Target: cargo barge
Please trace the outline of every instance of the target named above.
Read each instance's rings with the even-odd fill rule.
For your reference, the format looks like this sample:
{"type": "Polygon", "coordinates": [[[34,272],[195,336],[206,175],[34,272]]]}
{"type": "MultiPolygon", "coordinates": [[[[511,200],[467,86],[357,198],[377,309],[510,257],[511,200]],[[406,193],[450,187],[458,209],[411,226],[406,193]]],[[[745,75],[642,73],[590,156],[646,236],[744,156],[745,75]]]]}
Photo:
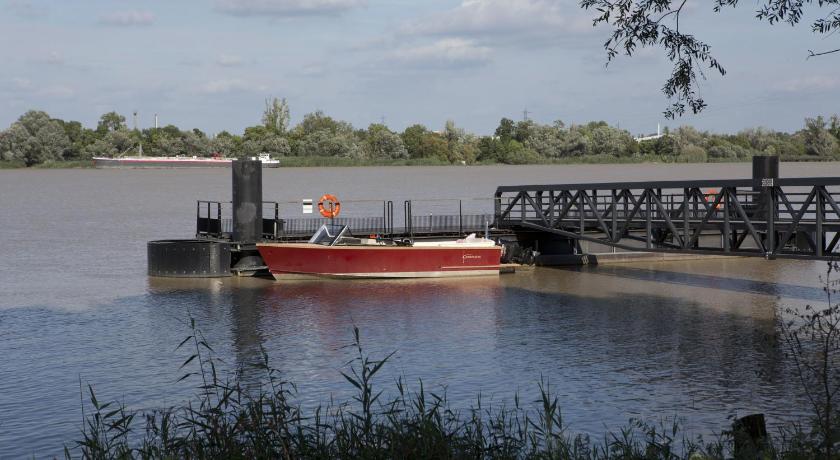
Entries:
{"type": "MultiPolygon", "coordinates": [[[[151,157],[139,156],[114,158],[98,157],[93,158],[95,168],[150,169],[183,168],[227,168],[231,167],[233,159],[216,155],[212,157],[185,156],[163,157],[151,157]]],[[[256,159],[261,162],[263,168],[276,168],[280,166],[279,160],[271,159],[268,154],[261,154],[256,159]]]]}

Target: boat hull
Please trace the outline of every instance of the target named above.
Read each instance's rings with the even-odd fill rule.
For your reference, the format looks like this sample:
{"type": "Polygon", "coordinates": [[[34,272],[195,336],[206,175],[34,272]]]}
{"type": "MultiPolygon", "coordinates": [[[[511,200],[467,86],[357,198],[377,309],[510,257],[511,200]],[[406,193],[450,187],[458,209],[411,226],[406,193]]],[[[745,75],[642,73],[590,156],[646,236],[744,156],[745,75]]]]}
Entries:
{"type": "MultiPolygon", "coordinates": [[[[232,159],[219,159],[198,157],[194,158],[162,157],[148,157],[134,158],[127,157],[123,158],[94,158],[94,167],[104,169],[110,168],[127,169],[156,169],[179,168],[230,168],[232,164],[232,159]]],[[[279,160],[263,161],[263,168],[274,168],[279,167],[279,160]]]]}
{"type": "Polygon", "coordinates": [[[258,250],[273,276],[277,279],[328,278],[430,278],[499,275],[501,247],[413,247],[391,246],[325,246],[313,244],[277,243],[257,244],[258,250]]]}

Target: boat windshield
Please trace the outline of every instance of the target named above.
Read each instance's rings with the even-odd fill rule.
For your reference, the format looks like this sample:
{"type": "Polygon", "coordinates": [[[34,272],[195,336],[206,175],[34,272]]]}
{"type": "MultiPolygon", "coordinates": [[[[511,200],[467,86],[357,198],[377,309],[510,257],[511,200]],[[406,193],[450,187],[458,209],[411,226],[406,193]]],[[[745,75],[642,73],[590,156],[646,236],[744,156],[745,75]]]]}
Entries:
{"type": "Polygon", "coordinates": [[[308,242],[314,244],[318,244],[328,246],[334,246],[344,237],[351,236],[347,225],[326,224],[321,226],[319,230],[312,236],[308,242]]]}

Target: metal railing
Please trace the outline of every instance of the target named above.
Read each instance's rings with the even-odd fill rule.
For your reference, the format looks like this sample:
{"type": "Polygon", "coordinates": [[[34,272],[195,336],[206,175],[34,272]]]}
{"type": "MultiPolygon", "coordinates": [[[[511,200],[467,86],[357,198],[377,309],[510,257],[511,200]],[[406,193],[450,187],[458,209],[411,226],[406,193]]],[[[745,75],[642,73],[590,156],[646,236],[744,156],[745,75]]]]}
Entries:
{"type": "MultiPolygon", "coordinates": [[[[463,200],[408,200],[403,203],[403,214],[400,220],[395,219],[393,201],[358,200],[342,202],[343,211],[349,209],[351,214],[334,218],[331,223],[348,226],[355,235],[402,236],[460,235],[483,232],[493,224],[494,216],[488,213],[465,214],[463,200]],[[381,205],[381,215],[357,215],[365,211],[374,213],[381,205]],[[418,206],[425,211],[436,211],[415,215],[411,212],[418,206]],[[450,213],[437,213],[442,210],[450,213]]],[[[301,202],[280,202],[264,201],[263,205],[262,236],[264,240],[297,240],[309,238],[324,224],[331,221],[318,215],[315,209],[313,217],[285,217],[293,213],[293,207],[301,206],[301,202]]],[[[198,200],[197,204],[196,221],[196,236],[201,237],[231,239],[233,231],[232,203],[228,202],[198,200]]],[[[477,200],[470,200],[468,209],[475,209],[477,200]]],[[[489,205],[491,200],[484,200],[485,204],[489,205]]]]}

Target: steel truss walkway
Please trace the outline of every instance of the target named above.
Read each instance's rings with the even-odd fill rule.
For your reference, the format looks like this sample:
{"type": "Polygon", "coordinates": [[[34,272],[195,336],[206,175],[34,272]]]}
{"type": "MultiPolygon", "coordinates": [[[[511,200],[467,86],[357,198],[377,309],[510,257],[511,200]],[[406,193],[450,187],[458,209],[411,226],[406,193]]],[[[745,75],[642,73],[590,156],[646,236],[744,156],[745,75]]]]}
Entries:
{"type": "Polygon", "coordinates": [[[495,196],[495,221],[497,228],[525,232],[543,232],[629,250],[644,251],[722,254],[826,260],[840,256],[840,177],[811,178],[680,181],[517,186],[498,187],[495,196]]]}

